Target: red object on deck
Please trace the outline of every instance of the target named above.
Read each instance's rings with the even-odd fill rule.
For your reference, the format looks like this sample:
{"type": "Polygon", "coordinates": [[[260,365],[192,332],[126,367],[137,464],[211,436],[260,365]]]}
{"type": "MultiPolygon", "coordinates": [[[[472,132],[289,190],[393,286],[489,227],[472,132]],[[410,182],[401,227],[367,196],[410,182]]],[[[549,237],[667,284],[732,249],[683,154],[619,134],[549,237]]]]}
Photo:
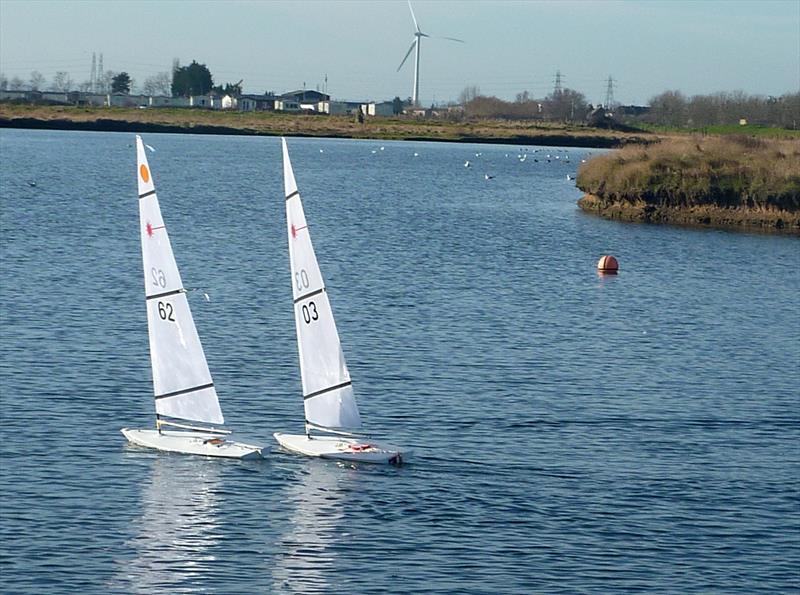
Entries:
{"type": "Polygon", "coordinates": [[[609,274],[617,274],[619,266],[617,259],[613,256],[609,255],[605,255],[600,258],[597,265],[597,268],[600,273],[609,274]]]}

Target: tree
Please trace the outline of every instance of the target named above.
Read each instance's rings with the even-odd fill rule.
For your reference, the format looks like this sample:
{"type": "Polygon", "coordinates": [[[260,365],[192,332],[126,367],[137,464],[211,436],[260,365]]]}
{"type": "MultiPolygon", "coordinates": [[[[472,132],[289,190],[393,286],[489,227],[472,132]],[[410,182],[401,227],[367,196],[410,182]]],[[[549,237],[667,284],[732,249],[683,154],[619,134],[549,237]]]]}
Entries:
{"type": "Polygon", "coordinates": [[[213,79],[211,73],[205,65],[194,61],[188,66],[182,67],[178,67],[173,73],[171,89],[173,96],[179,96],[202,95],[206,94],[213,88],[213,79]]]}
{"type": "Polygon", "coordinates": [[[131,89],[132,81],[127,72],[121,72],[113,77],[111,84],[111,93],[118,93],[129,94],[131,89]]]}
{"type": "Polygon", "coordinates": [[[102,93],[107,93],[110,91],[113,79],[116,77],[117,73],[111,70],[105,70],[102,77],[97,80],[97,92],[102,93]]]}
{"type": "Polygon", "coordinates": [[[236,97],[240,96],[242,93],[242,80],[236,83],[232,83],[228,82],[224,87],[220,85],[212,87],[212,90],[216,92],[221,95],[228,95],[236,97]]]}
{"type": "Polygon", "coordinates": [[[480,90],[478,86],[472,85],[464,88],[459,95],[458,104],[465,105],[473,100],[479,96],[480,96],[480,90]]]}
{"type": "Polygon", "coordinates": [[[171,94],[171,74],[165,71],[149,77],[145,80],[142,86],[143,92],[148,95],[154,95],[167,96],[171,94]]]}
{"type": "Polygon", "coordinates": [[[31,90],[38,91],[44,88],[46,80],[44,76],[38,71],[31,72],[29,85],[31,90]]]}
{"type": "Polygon", "coordinates": [[[666,91],[652,98],[649,103],[651,108],[650,117],[658,124],[673,126],[683,126],[686,122],[686,115],[687,103],[683,94],[679,91],[666,91]]]}
{"type": "Polygon", "coordinates": [[[588,113],[588,104],[584,95],[577,91],[567,88],[549,95],[545,101],[547,114],[549,118],[565,122],[570,121],[583,121],[588,113]]]}
{"type": "Polygon", "coordinates": [[[9,83],[9,90],[23,90],[24,83],[20,77],[14,76],[9,83]]]}
{"type": "Polygon", "coordinates": [[[392,102],[392,111],[394,115],[400,115],[403,111],[403,102],[397,95],[392,102]]]}
{"type": "Polygon", "coordinates": [[[53,80],[52,85],[53,90],[66,93],[70,91],[73,86],[73,81],[68,73],[64,71],[58,71],[55,76],[53,80]]]}
{"type": "Polygon", "coordinates": [[[7,77],[2,73],[0,73],[0,90],[7,90],[9,85],[9,81],[7,77]]]}

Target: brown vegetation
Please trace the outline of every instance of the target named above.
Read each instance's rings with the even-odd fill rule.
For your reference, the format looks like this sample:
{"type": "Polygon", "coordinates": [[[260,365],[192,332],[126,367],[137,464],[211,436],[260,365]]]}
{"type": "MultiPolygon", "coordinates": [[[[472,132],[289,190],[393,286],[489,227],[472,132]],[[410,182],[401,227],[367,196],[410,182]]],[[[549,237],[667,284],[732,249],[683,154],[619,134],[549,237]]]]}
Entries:
{"type": "Polygon", "coordinates": [[[577,186],[589,195],[580,201],[581,208],[610,218],[655,222],[771,228],[800,232],[800,142],[792,140],[767,140],[748,137],[686,137],[667,140],[648,146],[630,146],[590,160],[578,170],[577,186]]]}

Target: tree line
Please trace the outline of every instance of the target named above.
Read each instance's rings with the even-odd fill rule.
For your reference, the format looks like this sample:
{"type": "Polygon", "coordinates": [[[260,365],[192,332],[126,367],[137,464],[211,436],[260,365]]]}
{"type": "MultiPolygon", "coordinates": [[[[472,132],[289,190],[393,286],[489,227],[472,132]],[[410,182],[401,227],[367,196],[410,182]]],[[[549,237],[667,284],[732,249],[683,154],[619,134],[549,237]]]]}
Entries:
{"type": "MultiPolygon", "coordinates": [[[[214,86],[212,73],[206,65],[193,61],[189,66],[181,66],[175,61],[172,72],[164,71],[146,78],[138,89],[142,94],[156,96],[171,96],[175,97],[195,95],[204,95],[213,90],[222,94],[241,95],[243,81],[214,86]]],[[[0,72],[0,90],[52,91],[65,93],[76,90],[84,92],[115,93],[130,94],[137,84],[127,72],[116,72],[108,69],[95,81],[85,81],[77,85],[67,71],[58,71],[50,82],[38,71],[31,72],[29,79],[25,81],[18,76],[9,79],[0,72]]]]}
{"type": "Polygon", "coordinates": [[[772,96],[750,95],[740,91],[698,95],[688,97],[679,91],[666,91],[651,98],[646,106],[592,106],[582,93],[568,88],[556,91],[541,99],[533,99],[527,91],[517,94],[515,102],[505,101],[496,97],[482,95],[476,86],[464,88],[458,100],[466,117],[489,118],[526,119],[568,123],[580,123],[635,126],[643,124],[683,128],[699,128],[739,124],[744,120],[749,124],[794,129],[800,128],[800,93],[790,93],[778,97],[772,96]]]}

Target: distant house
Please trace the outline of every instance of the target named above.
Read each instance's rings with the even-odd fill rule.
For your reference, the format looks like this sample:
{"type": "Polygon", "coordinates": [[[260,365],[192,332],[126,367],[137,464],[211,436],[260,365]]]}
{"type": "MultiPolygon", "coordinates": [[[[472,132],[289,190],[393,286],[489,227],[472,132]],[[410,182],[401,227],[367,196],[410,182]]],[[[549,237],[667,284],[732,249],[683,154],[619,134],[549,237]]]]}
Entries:
{"type": "Polygon", "coordinates": [[[238,100],[235,96],[228,94],[224,94],[219,100],[220,108],[224,110],[236,109],[238,104],[238,100]]]}
{"type": "Polygon", "coordinates": [[[626,105],[620,105],[615,107],[615,111],[618,116],[640,116],[650,112],[650,106],[626,105]]]}
{"type": "Polygon", "coordinates": [[[62,92],[23,90],[2,90],[0,93],[0,101],[12,101],[45,104],[71,105],[68,93],[62,92]]]}
{"type": "Polygon", "coordinates": [[[373,101],[334,101],[329,103],[330,107],[328,113],[335,115],[356,115],[360,109],[365,116],[390,116],[394,114],[393,105],[392,101],[377,102],[373,101]]]}
{"type": "Polygon", "coordinates": [[[298,90],[285,93],[280,96],[280,99],[293,100],[298,103],[315,104],[324,101],[330,101],[330,96],[324,93],[314,90],[298,90]]]}
{"type": "Polygon", "coordinates": [[[385,101],[383,102],[368,102],[362,105],[362,111],[369,116],[390,116],[394,115],[394,103],[391,101],[385,101]]]}
{"type": "Polygon", "coordinates": [[[293,112],[300,111],[300,104],[296,100],[288,98],[283,98],[282,96],[275,99],[274,104],[274,109],[277,111],[291,111],[293,112]]]}
{"type": "Polygon", "coordinates": [[[329,104],[329,113],[332,115],[355,115],[364,103],[360,101],[331,101],[329,104]]]}
{"type": "Polygon", "coordinates": [[[51,104],[69,105],[70,103],[68,95],[66,92],[60,92],[46,91],[41,93],[40,101],[51,104]]]}
{"type": "Polygon", "coordinates": [[[192,95],[188,97],[189,101],[189,107],[195,107],[211,109],[213,106],[213,98],[209,95],[192,95]]]}
{"type": "Polygon", "coordinates": [[[114,93],[107,95],[107,101],[106,105],[113,107],[145,107],[149,105],[150,101],[150,97],[146,95],[133,95],[121,93],[114,93]]]}
{"type": "Polygon", "coordinates": [[[0,90],[0,101],[25,101],[27,92],[23,90],[0,90]]]}
{"type": "Polygon", "coordinates": [[[284,93],[275,99],[275,109],[281,111],[301,111],[299,110],[313,111],[321,113],[330,113],[330,96],[324,93],[314,90],[300,90],[284,93]]]}
{"type": "Polygon", "coordinates": [[[252,94],[244,94],[239,97],[238,107],[240,111],[271,111],[275,109],[275,97],[273,93],[263,94],[264,95],[252,94]]]}

